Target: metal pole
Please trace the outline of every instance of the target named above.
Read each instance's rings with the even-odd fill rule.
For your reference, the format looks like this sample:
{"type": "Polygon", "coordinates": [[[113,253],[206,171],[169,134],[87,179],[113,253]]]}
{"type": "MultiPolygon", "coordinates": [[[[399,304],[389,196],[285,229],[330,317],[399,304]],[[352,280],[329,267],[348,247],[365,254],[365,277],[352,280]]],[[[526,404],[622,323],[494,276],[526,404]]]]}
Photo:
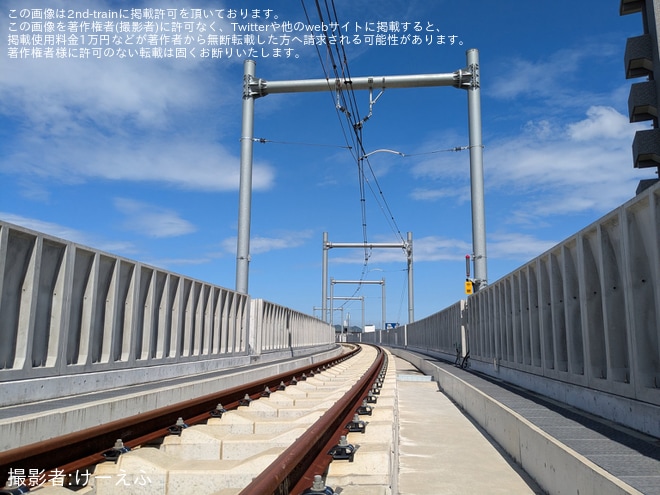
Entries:
{"type": "MultiPolygon", "coordinates": [[[[485,230],[483,210],[483,188],[481,138],[481,127],[478,56],[478,51],[473,49],[467,52],[468,68],[448,73],[362,77],[330,80],[326,79],[278,81],[271,81],[255,78],[255,62],[249,59],[244,62],[243,121],[241,152],[241,173],[239,203],[239,227],[237,247],[237,262],[236,287],[237,291],[247,293],[248,288],[250,219],[254,110],[254,99],[271,94],[305,92],[374,89],[449,86],[468,90],[468,106],[470,126],[470,153],[473,195],[473,240],[475,255],[475,276],[481,276],[485,285],[487,278],[486,273],[485,230]],[[480,216],[475,230],[475,198],[480,195],[475,193],[475,188],[479,185],[481,189],[480,216]],[[483,232],[483,236],[475,234],[475,231],[483,232]]],[[[409,270],[409,297],[412,297],[412,270],[409,270]]],[[[409,300],[409,320],[413,320],[412,304],[409,300]]],[[[333,245],[326,244],[326,248],[337,247],[349,247],[349,245],[333,245]]],[[[394,247],[396,246],[372,244],[368,247],[394,247]]]]}
{"type": "Polygon", "coordinates": [[[466,52],[468,69],[472,76],[468,88],[467,86],[468,98],[469,142],[470,154],[471,193],[472,211],[472,228],[474,259],[474,274],[477,291],[487,285],[487,268],[485,218],[484,191],[482,133],[480,91],[479,52],[475,49],[471,49],[466,52]]]}
{"type": "Polygon", "coordinates": [[[365,323],[365,297],[363,296],[361,296],[361,300],[362,318],[362,330],[364,333],[365,323]]]}
{"type": "Polygon", "coordinates": [[[382,281],[374,280],[341,280],[331,279],[333,284],[346,284],[367,285],[382,284],[382,281]]]}
{"type": "Polygon", "coordinates": [[[405,248],[405,244],[400,242],[401,243],[339,243],[334,242],[326,244],[330,248],[367,248],[371,249],[390,248],[405,248]]]}
{"type": "Polygon", "coordinates": [[[408,285],[408,323],[412,323],[414,320],[414,294],[413,271],[413,243],[412,232],[408,232],[407,237],[407,245],[406,249],[407,253],[408,285]]]}
{"type": "Polygon", "coordinates": [[[327,305],[328,265],[328,233],[323,231],[323,246],[322,269],[322,317],[323,321],[329,322],[329,316],[327,313],[327,305]]]}
{"type": "MultiPolygon", "coordinates": [[[[334,325],[334,309],[333,305],[334,299],[334,279],[331,279],[330,286],[330,322],[331,326],[334,325]]],[[[342,320],[341,324],[343,325],[343,311],[342,314],[342,320]]]]}
{"type": "Polygon", "coordinates": [[[386,291],[385,278],[382,278],[382,318],[381,331],[385,331],[386,319],[386,291]]]}
{"type": "Polygon", "coordinates": [[[254,78],[256,64],[254,60],[244,60],[244,67],[242,121],[240,169],[238,228],[236,278],[236,292],[248,294],[248,277],[250,256],[249,252],[250,234],[251,209],[254,123],[254,95],[250,88],[250,84],[254,78]]]}
{"type": "Polygon", "coordinates": [[[462,81],[462,71],[456,71],[452,73],[446,73],[411,75],[377,76],[355,77],[348,80],[334,80],[322,79],[300,80],[268,81],[261,79],[257,80],[254,89],[261,96],[280,93],[313,92],[319,92],[333,90],[359,90],[395,88],[451,86],[459,87],[462,81]]]}

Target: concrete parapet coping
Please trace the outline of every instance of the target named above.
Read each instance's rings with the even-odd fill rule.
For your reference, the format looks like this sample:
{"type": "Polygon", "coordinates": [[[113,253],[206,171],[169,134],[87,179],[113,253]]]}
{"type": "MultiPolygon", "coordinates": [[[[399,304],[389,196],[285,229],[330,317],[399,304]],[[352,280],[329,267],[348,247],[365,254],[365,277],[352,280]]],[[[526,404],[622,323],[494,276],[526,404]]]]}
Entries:
{"type": "Polygon", "coordinates": [[[295,367],[302,366],[306,363],[318,361],[334,356],[337,348],[335,343],[311,349],[302,349],[268,352],[258,356],[238,355],[190,362],[149,366],[116,370],[98,371],[75,374],[0,382],[0,408],[76,395],[86,394],[151,383],[158,387],[160,382],[198,375],[202,380],[205,373],[234,373],[252,366],[261,365],[298,357],[293,361],[295,367]]]}

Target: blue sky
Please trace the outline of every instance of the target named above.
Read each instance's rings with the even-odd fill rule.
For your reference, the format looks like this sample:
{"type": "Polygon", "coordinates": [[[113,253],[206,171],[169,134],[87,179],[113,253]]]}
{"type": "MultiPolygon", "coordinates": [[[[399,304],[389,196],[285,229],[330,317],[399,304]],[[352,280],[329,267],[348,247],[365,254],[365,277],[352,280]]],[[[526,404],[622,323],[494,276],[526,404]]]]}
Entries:
{"type": "MultiPolygon", "coordinates": [[[[0,53],[0,219],[228,288],[235,286],[243,57],[163,59],[126,58],[23,60],[11,58],[8,40],[0,53]]],[[[624,77],[623,54],[627,37],[643,33],[640,15],[618,16],[618,0],[531,2],[504,0],[389,1],[335,0],[336,15],[352,36],[357,24],[388,22],[432,24],[438,34],[455,36],[454,43],[388,46],[345,45],[348,65],[352,77],[453,72],[466,66],[466,49],[480,50],[488,265],[489,281],[495,281],[632,197],[638,181],[655,175],[632,167],[631,144],[637,126],[627,122],[627,101],[630,84],[624,77]]],[[[413,232],[416,319],[427,316],[464,297],[465,255],[471,253],[469,153],[445,151],[468,144],[466,92],[457,88],[385,89],[361,133],[365,151],[387,148],[405,154],[373,153],[364,196],[360,192],[356,160],[346,147],[346,120],[336,111],[333,93],[271,95],[255,100],[255,136],[268,142],[255,144],[249,294],[305,312],[320,315],[322,234],[327,231],[330,242],[362,242],[393,243],[413,232]]],[[[267,9],[280,21],[307,22],[302,2],[291,0],[77,0],[3,0],[0,27],[4,40],[10,39],[10,9],[58,8],[105,11],[134,8],[247,9],[261,11],[260,24],[267,9]]],[[[406,259],[399,250],[373,250],[365,268],[363,250],[330,250],[329,276],[337,280],[386,280],[387,322],[407,322],[406,259]]],[[[330,60],[313,46],[298,44],[289,57],[256,57],[256,76],[268,80],[324,78],[330,60]]],[[[335,285],[335,296],[365,296],[366,323],[381,322],[381,286],[335,285]]],[[[354,93],[361,118],[369,114],[369,93],[361,90],[354,93]]],[[[360,301],[346,303],[353,323],[361,322],[360,301]]],[[[304,1],[312,23],[320,22],[314,2],[304,1]]],[[[213,26],[231,35],[231,20],[224,18],[213,26]]]]}

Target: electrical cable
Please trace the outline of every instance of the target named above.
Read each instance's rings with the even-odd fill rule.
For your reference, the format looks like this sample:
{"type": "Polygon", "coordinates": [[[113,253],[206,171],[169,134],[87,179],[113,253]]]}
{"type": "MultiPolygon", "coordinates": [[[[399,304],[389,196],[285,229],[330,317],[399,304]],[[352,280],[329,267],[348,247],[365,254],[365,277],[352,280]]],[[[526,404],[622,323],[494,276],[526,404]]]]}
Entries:
{"type": "Polygon", "coordinates": [[[323,147],[327,147],[345,149],[351,150],[351,146],[334,145],[330,144],[314,143],[294,142],[270,140],[266,138],[252,138],[252,142],[263,144],[271,143],[275,144],[292,145],[306,146],[323,147]]]}
{"type": "MultiPolygon", "coordinates": [[[[339,89],[333,93],[329,93],[333,99],[333,103],[345,142],[348,144],[348,148],[356,161],[358,156],[355,152],[357,145],[354,133],[354,123],[351,121],[352,115],[358,114],[357,108],[353,105],[346,101],[346,95],[339,89]],[[348,132],[344,125],[343,115],[351,126],[351,132],[348,132]],[[346,108],[351,107],[352,113],[346,108]]],[[[337,64],[331,49],[326,49],[326,60],[332,65],[332,71],[335,81],[341,81],[342,79],[339,74],[337,64]]],[[[330,81],[330,74],[320,50],[319,45],[315,43],[317,54],[324,74],[327,81],[330,81]]],[[[312,24],[309,13],[305,5],[305,1],[301,0],[302,5],[308,25],[312,24]]],[[[318,0],[315,0],[316,10],[323,24],[323,15],[318,0]]],[[[348,304],[345,301],[339,308],[343,308],[348,304]]],[[[359,292],[360,286],[358,286],[353,296],[359,292]]],[[[331,86],[328,82],[328,89],[331,90],[331,86]]],[[[326,32],[326,46],[328,48],[326,32]]],[[[369,258],[365,253],[365,259],[369,258]]],[[[367,244],[365,239],[365,246],[367,244]]]]}
{"type": "MultiPolygon", "coordinates": [[[[333,101],[346,143],[357,164],[364,249],[364,258],[360,279],[361,283],[366,277],[368,265],[372,250],[368,246],[368,230],[366,200],[366,189],[369,189],[395,235],[398,237],[405,249],[406,242],[399,227],[363,145],[363,125],[371,115],[374,100],[370,97],[369,115],[364,119],[360,119],[360,114],[355,93],[351,85],[351,75],[348,63],[348,58],[344,44],[330,42],[328,30],[322,34],[326,49],[325,61],[320,49],[320,43],[315,43],[317,54],[327,81],[333,76],[336,82],[333,101]],[[344,118],[353,131],[348,133],[344,125],[344,118]],[[330,63],[330,70],[326,67],[326,63],[330,63]]],[[[324,0],[322,8],[320,0],[313,0],[321,24],[335,27],[339,39],[343,37],[334,0],[324,0]]],[[[309,26],[312,24],[304,0],[300,0],[309,26]]],[[[353,295],[359,292],[363,284],[359,283],[353,295]]],[[[341,305],[342,309],[347,303],[341,305]]],[[[329,82],[328,87],[332,89],[329,82]]]]}

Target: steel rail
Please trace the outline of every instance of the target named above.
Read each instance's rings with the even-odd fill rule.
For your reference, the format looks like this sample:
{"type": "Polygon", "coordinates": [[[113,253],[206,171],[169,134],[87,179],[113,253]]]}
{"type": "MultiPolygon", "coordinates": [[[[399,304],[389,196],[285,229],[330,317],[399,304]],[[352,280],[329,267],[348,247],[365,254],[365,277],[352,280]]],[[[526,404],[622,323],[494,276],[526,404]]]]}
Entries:
{"type": "Polygon", "coordinates": [[[154,441],[170,434],[169,428],[175,424],[178,418],[182,418],[187,425],[198,424],[209,419],[213,411],[220,402],[226,410],[235,409],[246,394],[252,399],[260,398],[266,387],[273,391],[283,382],[288,386],[296,375],[299,379],[304,373],[308,376],[339,363],[361,351],[357,346],[353,351],[303,367],[277,374],[265,379],[234,387],[218,392],[118,420],[105,424],[6,451],[0,453],[0,490],[5,486],[11,470],[28,473],[32,470],[47,472],[56,469],[66,475],[91,467],[105,460],[104,453],[111,450],[117,439],[122,439],[124,445],[130,448],[154,441]]]}
{"type": "MultiPolygon", "coordinates": [[[[337,446],[341,436],[348,433],[347,428],[348,423],[352,421],[358,408],[366,397],[383,370],[387,370],[387,356],[382,348],[378,347],[379,355],[372,377],[355,397],[352,405],[346,409],[346,414],[338,422],[339,426],[329,437],[325,445],[320,450],[314,460],[310,465],[301,478],[291,491],[294,494],[301,494],[311,486],[316,475],[321,475],[326,473],[330,464],[333,460],[330,452],[333,447],[337,446]]],[[[331,432],[332,428],[328,430],[331,432]]]]}
{"type": "Polygon", "coordinates": [[[333,458],[327,453],[338,442],[341,435],[346,434],[346,426],[354,416],[355,412],[366,396],[376,380],[385,360],[385,353],[381,348],[377,348],[378,352],[377,358],[357,383],[304,433],[267,468],[239,493],[239,495],[298,495],[311,486],[314,476],[325,472],[333,458]]]}

